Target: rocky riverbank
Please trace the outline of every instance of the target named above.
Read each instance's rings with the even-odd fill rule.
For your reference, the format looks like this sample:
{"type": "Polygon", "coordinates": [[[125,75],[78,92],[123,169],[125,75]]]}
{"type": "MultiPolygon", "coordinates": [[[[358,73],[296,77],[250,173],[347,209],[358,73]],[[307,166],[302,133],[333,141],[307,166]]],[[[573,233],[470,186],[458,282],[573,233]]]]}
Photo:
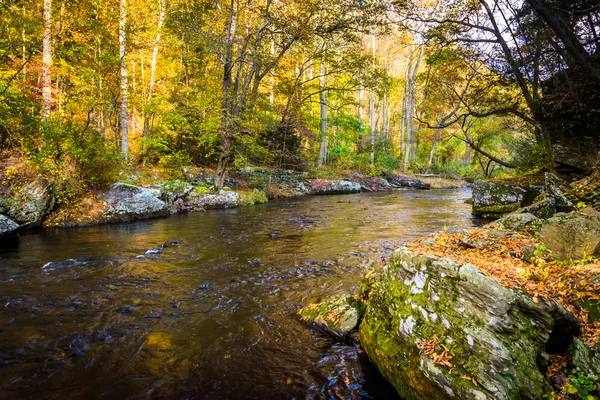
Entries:
{"type": "Polygon", "coordinates": [[[232,208],[266,202],[270,199],[285,197],[311,195],[346,194],[364,192],[375,192],[407,188],[414,189],[430,189],[430,185],[417,178],[403,175],[389,174],[384,177],[367,177],[355,172],[342,179],[312,179],[308,174],[286,170],[272,170],[256,168],[246,168],[233,174],[222,191],[213,188],[214,178],[210,171],[191,168],[186,170],[185,179],[162,181],[157,179],[141,181],[133,176],[125,182],[114,183],[107,190],[90,192],[65,200],[55,194],[52,186],[39,177],[27,182],[18,182],[0,188],[0,241],[5,245],[14,245],[18,240],[18,231],[39,227],[68,227],[123,222],[166,216],[175,213],[204,211],[212,209],[232,208]]]}
{"type": "MultiPolygon", "coordinates": [[[[600,212],[582,202],[577,207],[567,198],[571,195],[558,190],[551,176],[547,177],[542,196],[535,201],[484,227],[464,232],[438,232],[397,249],[385,267],[371,271],[366,275],[359,293],[335,297],[321,304],[307,306],[299,311],[300,318],[310,325],[335,336],[357,340],[373,363],[404,399],[537,399],[548,398],[580,399],[598,398],[600,392],[600,212]]],[[[596,184],[595,178],[586,182],[587,186],[596,184]]],[[[588,191],[588,203],[596,197],[588,191]]]]}

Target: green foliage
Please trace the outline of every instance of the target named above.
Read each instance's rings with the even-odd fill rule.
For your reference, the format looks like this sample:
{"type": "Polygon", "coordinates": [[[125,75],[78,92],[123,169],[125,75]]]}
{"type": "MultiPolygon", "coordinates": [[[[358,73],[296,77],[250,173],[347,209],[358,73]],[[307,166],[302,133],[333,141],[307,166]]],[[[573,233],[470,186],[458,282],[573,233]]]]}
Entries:
{"type": "Polygon", "coordinates": [[[580,399],[585,400],[593,400],[599,398],[591,393],[597,390],[600,383],[597,376],[584,374],[584,373],[579,372],[576,374],[572,374],[568,376],[569,380],[563,387],[563,391],[569,394],[579,396],[580,399]]]}
{"type": "Polygon", "coordinates": [[[158,165],[160,169],[161,168],[163,176],[164,176],[170,179],[184,178],[185,174],[184,169],[185,166],[190,164],[191,160],[190,156],[187,152],[183,151],[179,151],[172,154],[166,155],[160,158],[158,165]]]}
{"type": "Polygon", "coordinates": [[[263,204],[269,202],[265,191],[256,188],[250,191],[243,191],[239,192],[240,197],[239,198],[239,204],[244,205],[263,204]]]}

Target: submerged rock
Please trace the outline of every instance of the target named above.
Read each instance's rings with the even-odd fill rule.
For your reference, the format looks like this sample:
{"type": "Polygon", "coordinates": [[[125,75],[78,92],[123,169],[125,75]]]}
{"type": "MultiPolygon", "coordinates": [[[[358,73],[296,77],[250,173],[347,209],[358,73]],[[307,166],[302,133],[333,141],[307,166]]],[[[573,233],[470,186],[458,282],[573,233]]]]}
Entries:
{"type": "Polygon", "coordinates": [[[404,248],[397,250],[382,273],[376,277],[369,295],[368,306],[359,330],[361,344],[371,360],[404,399],[446,399],[451,397],[465,399],[541,399],[544,392],[545,380],[537,361],[547,358],[546,352],[559,351],[558,347],[568,345],[579,329],[576,319],[559,304],[539,299],[537,303],[526,294],[505,288],[470,264],[458,264],[450,260],[428,255],[417,255],[404,248]]]}
{"type": "Polygon", "coordinates": [[[311,194],[321,195],[336,194],[340,194],[359,193],[361,190],[361,186],[359,183],[355,183],[348,181],[341,180],[319,179],[311,179],[306,181],[305,185],[308,187],[308,192],[311,194]]]}
{"type": "Polygon", "coordinates": [[[592,209],[585,209],[580,212],[576,212],[568,214],[561,213],[545,221],[541,229],[540,239],[552,253],[554,257],[560,260],[580,260],[589,256],[600,257],[600,213],[592,209]]]}
{"type": "Polygon", "coordinates": [[[323,303],[309,305],[301,309],[298,314],[303,321],[324,331],[339,339],[345,337],[348,333],[356,328],[364,312],[366,305],[360,300],[348,295],[339,295],[330,299],[323,303]]]}
{"type": "Polygon", "coordinates": [[[112,185],[108,192],[99,195],[99,198],[107,203],[108,209],[103,217],[103,220],[112,221],[126,221],[164,216],[170,214],[168,209],[166,203],[158,198],[155,191],[119,182],[112,185]]]}
{"type": "Polygon", "coordinates": [[[0,247],[12,246],[13,244],[18,243],[19,237],[17,231],[19,229],[19,225],[5,216],[0,213],[0,247]]]}

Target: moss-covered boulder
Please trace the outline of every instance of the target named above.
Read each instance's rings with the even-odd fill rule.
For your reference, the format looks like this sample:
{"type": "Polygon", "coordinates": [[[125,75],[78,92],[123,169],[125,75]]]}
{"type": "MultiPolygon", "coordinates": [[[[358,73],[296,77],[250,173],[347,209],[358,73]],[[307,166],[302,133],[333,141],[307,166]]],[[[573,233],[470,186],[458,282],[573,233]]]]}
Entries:
{"type": "Polygon", "coordinates": [[[300,310],[298,314],[303,321],[312,326],[322,330],[337,338],[343,338],[358,326],[359,322],[363,315],[366,307],[365,303],[359,299],[349,295],[342,294],[334,297],[322,303],[308,305],[300,310]]]}
{"type": "Polygon", "coordinates": [[[567,214],[561,213],[545,221],[541,229],[540,235],[540,239],[552,253],[554,257],[560,260],[580,260],[590,256],[596,257],[600,257],[600,212],[590,208],[581,211],[567,214]]]}
{"type": "Polygon", "coordinates": [[[541,223],[540,219],[538,219],[535,215],[528,213],[514,213],[501,218],[488,225],[491,228],[503,228],[509,230],[520,232],[528,231],[534,231],[538,229],[541,223]]]}
{"type": "Polygon", "coordinates": [[[577,320],[560,305],[540,299],[534,300],[526,294],[505,288],[470,264],[458,264],[450,260],[428,255],[417,255],[402,247],[394,253],[388,265],[378,277],[369,294],[368,306],[359,330],[361,344],[371,360],[404,399],[541,399],[544,392],[545,382],[537,361],[546,359],[546,347],[551,338],[557,339],[557,325],[563,334],[557,342],[569,344],[578,329],[577,320]]]}
{"type": "Polygon", "coordinates": [[[488,218],[498,218],[508,213],[515,211],[521,207],[530,205],[536,197],[544,191],[544,185],[523,185],[503,183],[498,183],[490,181],[478,180],[472,185],[473,206],[472,211],[474,215],[479,215],[488,218]]]}
{"type": "Polygon", "coordinates": [[[568,349],[568,369],[586,374],[600,376],[600,346],[596,346],[591,348],[587,346],[584,342],[579,339],[575,339],[568,349]]]}
{"type": "Polygon", "coordinates": [[[29,228],[39,226],[44,218],[53,208],[55,204],[55,200],[48,186],[38,180],[36,180],[17,188],[13,188],[13,196],[3,202],[3,206],[6,210],[7,216],[23,228],[29,228]]]}

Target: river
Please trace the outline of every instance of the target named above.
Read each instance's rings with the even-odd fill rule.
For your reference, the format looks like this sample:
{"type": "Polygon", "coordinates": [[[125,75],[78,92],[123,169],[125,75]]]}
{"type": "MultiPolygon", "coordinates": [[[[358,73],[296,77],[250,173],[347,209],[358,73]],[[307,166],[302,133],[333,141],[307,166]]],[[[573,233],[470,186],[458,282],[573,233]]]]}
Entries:
{"type": "Polygon", "coordinates": [[[124,224],[40,231],[23,234],[19,249],[0,252],[0,399],[247,399],[394,398],[393,391],[365,360],[365,355],[351,345],[337,342],[304,326],[294,315],[301,306],[326,299],[330,295],[357,290],[366,265],[382,263],[399,243],[442,229],[463,229],[479,224],[464,201],[471,195],[468,190],[459,189],[293,198],[250,207],[173,216],[167,218],[124,224]]]}

